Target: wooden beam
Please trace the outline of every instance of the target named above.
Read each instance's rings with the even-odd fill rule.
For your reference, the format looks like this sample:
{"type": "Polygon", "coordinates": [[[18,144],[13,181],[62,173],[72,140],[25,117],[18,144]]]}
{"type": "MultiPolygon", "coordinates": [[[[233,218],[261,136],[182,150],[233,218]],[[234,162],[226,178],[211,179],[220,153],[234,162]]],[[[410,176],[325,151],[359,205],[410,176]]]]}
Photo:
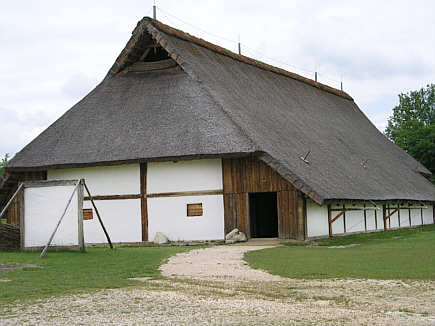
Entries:
{"type": "Polygon", "coordinates": [[[142,55],[139,60],[140,61],[142,61],[146,58],[150,51],[150,48],[147,48],[142,55]]]}
{"type": "Polygon", "coordinates": [[[148,241],[148,219],[147,200],[146,196],[147,172],[147,163],[144,163],[140,165],[140,181],[141,203],[141,217],[142,237],[142,241],[148,241]]]}
{"type": "Polygon", "coordinates": [[[77,190],[78,204],[78,242],[81,253],[85,251],[84,235],[83,226],[83,196],[84,198],[83,189],[83,185],[84,181],[82,178],[79,182],[77,190]]]}
{"type": "Polygon", "coordinates": [[[331,209],[331,205],[329,204],[327,205],[328,211],[328,219],[329,233],[329,237],[333,236],[332,235],[332,229],[331,214],[332,214],[331,209]]]}
{"type": "Polygon", "coordinates": [[[20,245],[22,251],[25,247],[25,217],[24,219],[25,210],[24,191],[24,187],[22,187],[19,194],[19,204],[20,232],[20,245]]]}
{"type": "Polygon", "coordinates": [[[408,213],[409,221],[409,225],[412,226],[411,214],[411,210],[408,205],[408,213]]]}
{"type": "Polygon", "coordinates": [[[340,212],[344,210],[345,211],[369,211],[374,210],[372,211],[379,210],[379,208],[375,207],[363,207],[361,208],[344,208],[346,209],[341,208],[331,209],[331,211],[338,211],[340,212]]]}
{"type": "Polygon", "coordinates": [[[191,196],[197,196],[214,195],[218,195],[223,194],[223,189],[218,189],[220,190],[214,190],[196,191],[176,192],[159,193],[147,194],[146,196],[147,198],[166,197],[170,197],[191,196]]]}
{"type": "Polygon", "coordinates": [[[383,204],[383,218],[384,226],[384,230],[387,230],[386,219],[386,213],[387,215],[386,210],[386,206],[387,205],[383,204]]]}
{"type": "Polygon", "coordinates": [[[4,217],[3,216],[6,212],[9,207],[12,203],[15,198],[20,192],[23,187],[24,187],[23,183],[21,183],[16,191],[10,199],[6,205],[3,209],[0,214],[0,218],[4,217]]]}
{"type": "Polygon", "coordinates": [[[378,223],[377,219],[378,221],[377,216],[377,210],[374,211],[375,215],[375,229],[376,231],[378,227],[378,223]]]}
{"type": "Polygon", "coordinates": [[[347,230],[346,229],[346,211],[345,204],[343,204],[343,224],[344,232],[345,234],[347,230]]]}
{"type": "MultiPolygon", "coordinates": [[[[397,208],[392,211],[390,211],[389,207],[388,210],[389,211],[388,215],[384,217],[385,220],[390,219],[391,216],[395,214],[395,213],[399,211],[399,208],[397,208]]],[[[391,225],[390,226],[391,228],[391,225]]]]}
{"type": "Polygon", "coordinates": [[[398,223],[399,229],[401,225],[400,216],[400,203],[399,203],[397,208],[398,210],[397,209],[398,217],[398,223]]]}
{"type": "MultiPolygon", "coordinates": [[[[138,199],[142,197],[141,194],[129,194],[125,195],[109,195],[93,196],[92,195],[92,200],[117,200],[134,199],[138,199]]],[[[87,201],[91,200],[91,198],[88,196],[87,196],[83,198],[85,199],[83,200],[87,201]]]]}
{"type": "Polygon", "coordinates": [[[364,224],[365,230],[367,233],[367,216],[366,212],[367,212],[365,208],[366,208],[366,204],[365,203],[363,204],[364,208],[364,212],[363,210],[364,218],[364,224]]]}
{"type": "Polygon", "coordinates": [[[345,214],[345,212],[343,209],[341,212],[332,219],[330,223],[332,224],[333,223],[340,217],[345,214]]]}

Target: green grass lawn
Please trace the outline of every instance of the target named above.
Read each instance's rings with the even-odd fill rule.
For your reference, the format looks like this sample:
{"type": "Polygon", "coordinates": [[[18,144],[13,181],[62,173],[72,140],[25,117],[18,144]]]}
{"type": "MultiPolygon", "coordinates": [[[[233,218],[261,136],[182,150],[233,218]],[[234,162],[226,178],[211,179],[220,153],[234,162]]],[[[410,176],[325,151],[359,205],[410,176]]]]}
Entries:
{"type": "Polygon", "coordinates": [[[310,244],[314,246],[293,246],[287,245],[279,247],[257,251],[252,251],[245,254],[245,259],[251,267],[265,270],[273,274],[291,278],[306,279],[347,278],[378,279],[404,279],[435,280],[435,225],[430,225],[421,228],[363,234],[358,234],[317,241],[310,244]],[[348,248],[330,248],[326,246],[348,245],[351,244],[360,244],[359,246],[348,248]]]}
{"type": "Polygon", "coordinates": [[[88,292],[95,289],[124,287],[138,284],[138,281],[128,281],[126,278],[146,276],[159,277],[158,266],[173,254],[190,249],[183,247],[170,247],[166,248],[152,247],[138,247],[134,248],[118,248],[114,250],[106,248],[88,248],[85,253],[71,251],[49,252],[45,258],[39,259],[40,252],[0,252],[0,264],[34,264],[43,268],[26,268],[6,273],[0,275],[0,303],[8,302],[18,299],[33,299],[48,296],[74,292],[88,292]],[[3,279],[11,280],[11,282],[2,282],[3,279]]]}

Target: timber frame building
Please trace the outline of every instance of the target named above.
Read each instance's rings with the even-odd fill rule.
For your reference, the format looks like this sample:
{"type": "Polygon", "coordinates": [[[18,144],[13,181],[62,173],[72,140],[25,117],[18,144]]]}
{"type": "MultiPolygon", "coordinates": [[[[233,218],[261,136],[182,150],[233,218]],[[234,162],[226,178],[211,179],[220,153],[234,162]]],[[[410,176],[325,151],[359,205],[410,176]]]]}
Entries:
{"type": "MultiPolygon", "coordinates": [[[[9,163],[0,186],[0,207],[5,204],[20,181],[71,179],[84,178],[92,192],[114,242],[152,241],[157,232],[163,232],[172,240],[220,240],[236,226],[250,237],[277,237],[285,239],[301,239],[353,232],[361,232],[434,223],[435,187],[421,174],[431,174],[427,169],[387,139],[373,126],[348,94],[317,82],[229,51],[146,17],[139,22],[130,39],[103,81],[93,90],[17,154],[9,163]]],[[[92,215],[90,203],[85,199],[89,217],[84,223],[86,242],[95,243],[103,241],[92,215]]],[[[8,208],[8,224],[19,224],[19,202],[8,208]]]]}

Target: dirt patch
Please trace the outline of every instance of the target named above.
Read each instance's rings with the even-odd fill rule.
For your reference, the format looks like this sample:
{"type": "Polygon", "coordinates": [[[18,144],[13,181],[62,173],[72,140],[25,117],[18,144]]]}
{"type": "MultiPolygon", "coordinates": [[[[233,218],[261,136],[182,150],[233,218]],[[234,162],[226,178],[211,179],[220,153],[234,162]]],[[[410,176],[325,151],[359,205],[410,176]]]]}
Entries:
{"type": "Polygon", "coordinates": [[[6,273],[12,271],[16,269],[29,268],[27,267],[34,268],[41,268],[41,267],[36,265],[30,264],[0,264],[0,274],[6,273]]]}

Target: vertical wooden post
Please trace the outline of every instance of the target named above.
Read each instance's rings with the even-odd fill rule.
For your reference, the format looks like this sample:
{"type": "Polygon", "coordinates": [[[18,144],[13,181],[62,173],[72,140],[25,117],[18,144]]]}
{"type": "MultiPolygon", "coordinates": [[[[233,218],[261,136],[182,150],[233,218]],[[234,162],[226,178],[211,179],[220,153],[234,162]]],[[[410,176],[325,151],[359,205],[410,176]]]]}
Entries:
{"type": "Polygon", "coordinates": [[[386,206],[387,205],[383,204],[383,216],[384,226],[384,230],[387,230],[386,219],[386,215],[387,209],[386,211],[386,206]]]}
{"type": "Polygon", "coordinates": [[[410,228],[412,226],[411,213],[411,209],[409,207],[410,204],[408,202],[408,209],[409,223],[410,228]]]}
{"type": "Polygon", "coordinates": [[[25,198],[24,196],[25,192],[25,188],[26,187],[22,186],[18,196],[19,196],[19,208],[20,228],[20,247],[22,251],[25,247],[25,198]]]}
{"type": "Polygon", "coordinates": [[[343,215],[343,221],[344,233],[348,232],[346,230],[346,216],[345,205],[344,203],[342,207],[344,212],[343,215]]]}
{"type": "Polygon", "coordinates": [[[363,208],[364,206],[364,212],[363,210],[364,214],[364,222],[365,230],[367,233],[367,216],[365,208],[366,208],[366,204],[364,202],[363,208]]]}
{"type": "Polygon", "coordinates": [[[433,212],[433,221],[435,225],[435,202],[432,202],[433,212]]]}
{"type": "Polygon", "coordinates": [[[391,215],[390,204],[387,204],[387,210],[389,218],[388,219],[388,228],[391,229],[391,215]]]}
{"type": "Polygon", "coordinates": [[[421,222],[422,225],[424,225],[423,212],[423,208],[420,208],[421,222]]]}
{"type": "Polygon", "coordinates": [[[142,237],[142,241],[148,241],[148,221],[147,200],[146,194],[147,192],[146,188],[147,180],[147,163],[143,163],[141,164],[140,165],[140,183],[141,205],[141,215],[142,237]]]}
{"type": "Polygon", "coordinates": [[[375,212],[374,210],[375,216],[375,230],[379,229],[378,228],[378,224],[377,213],[377,208],[375,205],[375,212]]]}
{"type": "Polygon", "coordinates": [[[331,220],[332,218],[331,213],[332,215],[331,209],[331,205],[329,204],[327,205],[328,211],[328,219],[329,233],[329,237],[333,236],[332,235],[332,225],[331,220]]]}
{"type": "Polygon", "coordinates": [[[398,211],[398,223],[399,229],[401,227],[400,214],[400,204],[399,202],[397,207],[398,209],[397,213],[398,211]]]}
{"type": "Polygon", "coordinates": [[[79,181],[79,185],[77,189],[78,205],[78,242],[81,253],[85,251],[84,237],[83,226],[83,198],[84,200],[83,188],[84,180],[82,179],[80,180],[79,181]]]}

